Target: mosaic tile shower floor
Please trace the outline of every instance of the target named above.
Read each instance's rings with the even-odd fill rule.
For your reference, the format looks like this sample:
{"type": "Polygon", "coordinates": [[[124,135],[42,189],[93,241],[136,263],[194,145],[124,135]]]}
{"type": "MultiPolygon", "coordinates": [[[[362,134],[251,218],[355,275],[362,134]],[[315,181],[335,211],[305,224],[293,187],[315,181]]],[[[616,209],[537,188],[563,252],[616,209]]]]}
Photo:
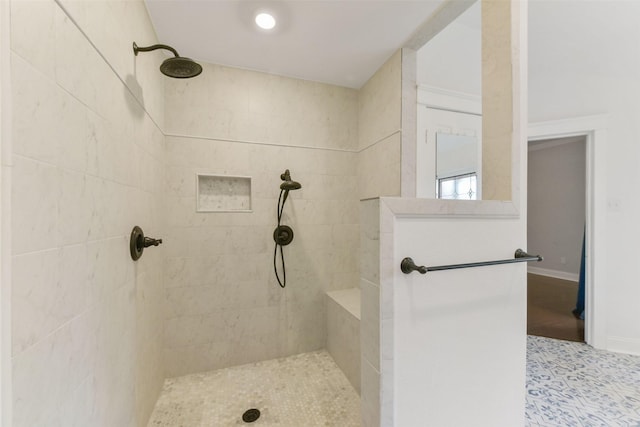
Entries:
{"type": "Polygon", "coordinates": [[[147,427],[230,427],[235,426],[322,427],[360,427],[360,400],[358,395],[327,352],[320,351],[214,371],[189,375],[167,380],[147,427]],[[249,408],[258,408],[262,413],[257,421],[250,423],[242,422],[242,414],[249,408]]]}
{"type": "Polygon", "coordinates": [[[534,336],[529,336],[527,350],[527,374],[526,427],[640,427],[640,357],[597,350],[583,343],[564,341],[534,336]]]}

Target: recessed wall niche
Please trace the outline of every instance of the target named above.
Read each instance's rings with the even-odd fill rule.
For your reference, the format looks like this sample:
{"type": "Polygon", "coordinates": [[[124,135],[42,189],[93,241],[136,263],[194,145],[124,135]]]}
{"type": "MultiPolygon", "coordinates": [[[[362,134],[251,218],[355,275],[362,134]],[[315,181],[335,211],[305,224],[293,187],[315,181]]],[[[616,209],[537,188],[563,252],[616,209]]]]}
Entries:
{"type": "Polygon", "coordinates": [[[196,212],[251,212],[251,177],[197,174],[196,185],[196,212]]]}

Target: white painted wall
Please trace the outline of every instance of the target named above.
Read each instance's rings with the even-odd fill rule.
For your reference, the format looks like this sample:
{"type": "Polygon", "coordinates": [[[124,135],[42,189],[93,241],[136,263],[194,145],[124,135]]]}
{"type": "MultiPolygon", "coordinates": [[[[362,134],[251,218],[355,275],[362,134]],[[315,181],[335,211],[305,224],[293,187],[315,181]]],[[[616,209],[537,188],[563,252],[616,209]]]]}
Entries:
{"type": "Polygon", "coordinates": [[[586,212],[586,184],[585,180],[586,158],[586,137],[574,137],[561,139],[529,142],[528,171],[528,220],[527,227],[529,253],[543,254],[545,261],[530,265],[530,272],[549,275],[560,278],[577,281],[581,262],[581,254],[586,212]]]}
{"type": "Polygon", "coordinates": [[[637,119],[640,115],[640,51],[637,44],[640,34],[637,18],[640,14],[640,3],[623,1],[593,2],[554,2],[538,0],[530,2],[529,31],[529,123],[597,114],[608,114],[606,184],[607,210],[596,212],[597,216],[606,218],[607,242],[603,252],[607,254],[605,280],[595,285],[607,287],[606,301],[607,347],[612,350],[626,351],[640,354],[640,325],[635,316],[640,310],[640,289],[637,285],[637,260],[640,255],[640,249],[637,243],[637,219],[640,215],[640,202],[633,191],[640,183],[640,177],[637,173],[640,154],[640,124],[637,119]]]}
{"type": "MultiPolygon", "coordinates": [[[[503,265],[487,267],[405,275],[397,267],[394,271],[394,347],[393,356],[396,391],[394,396],[396,417],[394,426],[415,426],[418,419],[428,420],[428,426],[521,426],[523,421],[526,304],[525,265],[503,265]]],[[[395,242],[394,264],[399,265],[404,256],[412,256],[419,265],[437,265],[511,258],[514,250],[524,243],[523,220],[498,220],[494,218],[417,218],[396,218],[394,226],[395,242]]]]}

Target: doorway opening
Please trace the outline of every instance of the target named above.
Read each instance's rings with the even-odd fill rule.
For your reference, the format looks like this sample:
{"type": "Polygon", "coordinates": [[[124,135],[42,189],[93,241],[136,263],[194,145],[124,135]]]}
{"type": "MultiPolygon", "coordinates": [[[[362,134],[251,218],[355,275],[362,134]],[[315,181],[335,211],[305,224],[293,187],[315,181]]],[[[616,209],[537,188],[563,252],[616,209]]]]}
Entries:
{"type": "Polygon", "coordinates": [[[584,300],[585,268],[584,244],[587,216],[586,212],[587,188],[586,166],[587,140],[586,135],[573,136],[532,141],[528,143],[528,198],[527,229],[528,251],[543,254],[546,259],[541,263],[529,267],[527,276],[528,292],[527,334],[572,341],[585,342],[584,300]]]}
{"type": "Polygon", "coordinates": [[[606,174],[606,142],[609,119],[607,115],[594,115],[544,122],[530,123],[528,127],[528,141],[535,141],[576,136],[586,136],[586,203],[585,256],[586,260],[585,269],[585,343],[599,349],[607,349],[606,300],[605,274],[606,246],[606,223],[607,201],[606,174]]]}

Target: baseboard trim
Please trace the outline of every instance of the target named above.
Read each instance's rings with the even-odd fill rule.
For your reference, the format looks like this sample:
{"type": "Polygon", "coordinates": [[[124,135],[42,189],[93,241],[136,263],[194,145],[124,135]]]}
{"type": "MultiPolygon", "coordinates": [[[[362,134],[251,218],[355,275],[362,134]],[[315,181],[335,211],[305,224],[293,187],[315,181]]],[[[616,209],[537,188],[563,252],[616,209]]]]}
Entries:
{"type": "Polygon", "coordinates": [[[550,277],[565,280],[577,282],[579,281],[579,275],[577,274],[560,271],[530,266],[528,266],[528,273],[550,277]]]}
{"type": "Polygon", "coordinates": [[[628,354],[636,355],[640,355],[640,339],[624,337],[610,336],[607,339],[607,350],[609,351],[628,354]]]}

